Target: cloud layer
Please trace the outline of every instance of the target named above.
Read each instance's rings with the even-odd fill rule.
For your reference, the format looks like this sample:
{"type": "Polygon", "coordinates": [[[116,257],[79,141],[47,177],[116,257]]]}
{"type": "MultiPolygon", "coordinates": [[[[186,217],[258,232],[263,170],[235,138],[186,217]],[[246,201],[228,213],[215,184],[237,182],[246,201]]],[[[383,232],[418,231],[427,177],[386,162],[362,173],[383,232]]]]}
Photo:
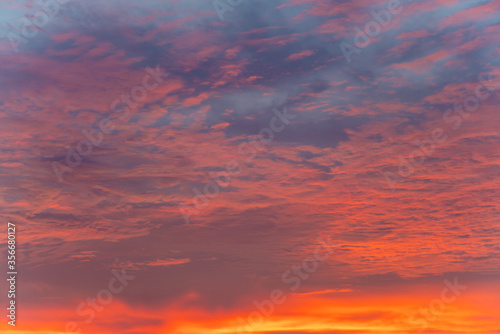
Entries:
{"type": "MultiPolygon", "coordinates": [[[[500,30],[498,1],[403,1],[387,21],[363,48],[356,39],[388,6],[385,2],[313,0],[246,1],[225,13],[221,21],[211,1],[188,0],[150,1],[60,1],[57,12],[29,38],[22,36],[26,20],[34,22],[44,8],[38,1],[3,1],[0,48],[0,218],[17,223],[20,252],[20,315],[16,333],[64,333],[67,321],[75,321],[84,333],[168,333],[179,334],[234,333],[256,308],[254,301],[268,300],[273,289],[282,289],[287,299],[260,323],[251,324],[253,332],[271,334],[417,333],[425,326],[431,333],[498,333],[499,261],[500,158],[499,149],[500,30]],[[113,271],[123,268],[137,277],[88,324],[75,308],[107,286],[113,271]],[[314,254],[319,237],[340,245],[294,292],[281,275],[314,254]],[[455,277],[468,288],[439,313],[415,313],[429,305],[455,277]],[[81,142],[90,139],[83,133],[92,133],[98,144],[74,166],[68,165],[68,152],[87,150],[81,142]],[[158,67],[168,74],[156,85],[151,70],[158,67]],[[340,44],[357,48],[348,63],[340,44]],[[54,171],[54,162],[67,168],[60,181],[54,171]],[[219,175],[229,175],[231,179],[218,178],[217,195],[210,196],[219,175]],[[102,132],[104,119],[114,130],[102,132]],[[187,225],[182,208],[191,213],[187,225]]],[[[14,333],[8,325],[1,323],[0,334],[14,333]]]]}

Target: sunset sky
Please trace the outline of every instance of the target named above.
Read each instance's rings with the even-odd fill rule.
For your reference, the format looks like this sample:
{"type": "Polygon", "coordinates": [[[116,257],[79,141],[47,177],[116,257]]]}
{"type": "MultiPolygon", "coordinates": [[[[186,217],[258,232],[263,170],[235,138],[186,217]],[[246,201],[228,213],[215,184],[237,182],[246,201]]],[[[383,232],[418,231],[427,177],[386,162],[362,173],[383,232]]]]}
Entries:
{"type": "Polygon", "coordinates": [[[2,267],[7,272],[6,222],[16,223],[18,255],[17,326],[7,324],[7,282],[2,280],[0,334],[226,334],[254,333],[265,334],[492,334],[500,332],[500,0],[406,0],[402,1],[344,0],[2,0],[0,4],[0,215],[2,227],[2,267]]]}

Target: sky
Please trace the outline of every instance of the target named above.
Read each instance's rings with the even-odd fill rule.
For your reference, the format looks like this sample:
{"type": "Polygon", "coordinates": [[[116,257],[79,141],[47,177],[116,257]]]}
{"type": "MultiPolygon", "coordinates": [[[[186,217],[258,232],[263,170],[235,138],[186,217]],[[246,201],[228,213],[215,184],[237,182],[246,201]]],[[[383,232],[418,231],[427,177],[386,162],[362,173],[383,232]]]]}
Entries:
{"type": "MultiPolygon", "coordinates": [[[[159,0],[41,0],[2,0],[0,6],[0,217],[6,233],[8,221],[16,225],[17,256],[16,327],[8,324],[7,310],[2,316],[0,334],[122,333],[127,334],[318,334],[489,334],[500,333],[500,141],[498,109],[500,105],[500,1],[452,0],[375,1],[359,0],[159,0]]],[[[8,306],[6,279],[0,284],[3,310],[8,306]]],[[[0,246],[7,266],[7,233],[0,246]]]]}

